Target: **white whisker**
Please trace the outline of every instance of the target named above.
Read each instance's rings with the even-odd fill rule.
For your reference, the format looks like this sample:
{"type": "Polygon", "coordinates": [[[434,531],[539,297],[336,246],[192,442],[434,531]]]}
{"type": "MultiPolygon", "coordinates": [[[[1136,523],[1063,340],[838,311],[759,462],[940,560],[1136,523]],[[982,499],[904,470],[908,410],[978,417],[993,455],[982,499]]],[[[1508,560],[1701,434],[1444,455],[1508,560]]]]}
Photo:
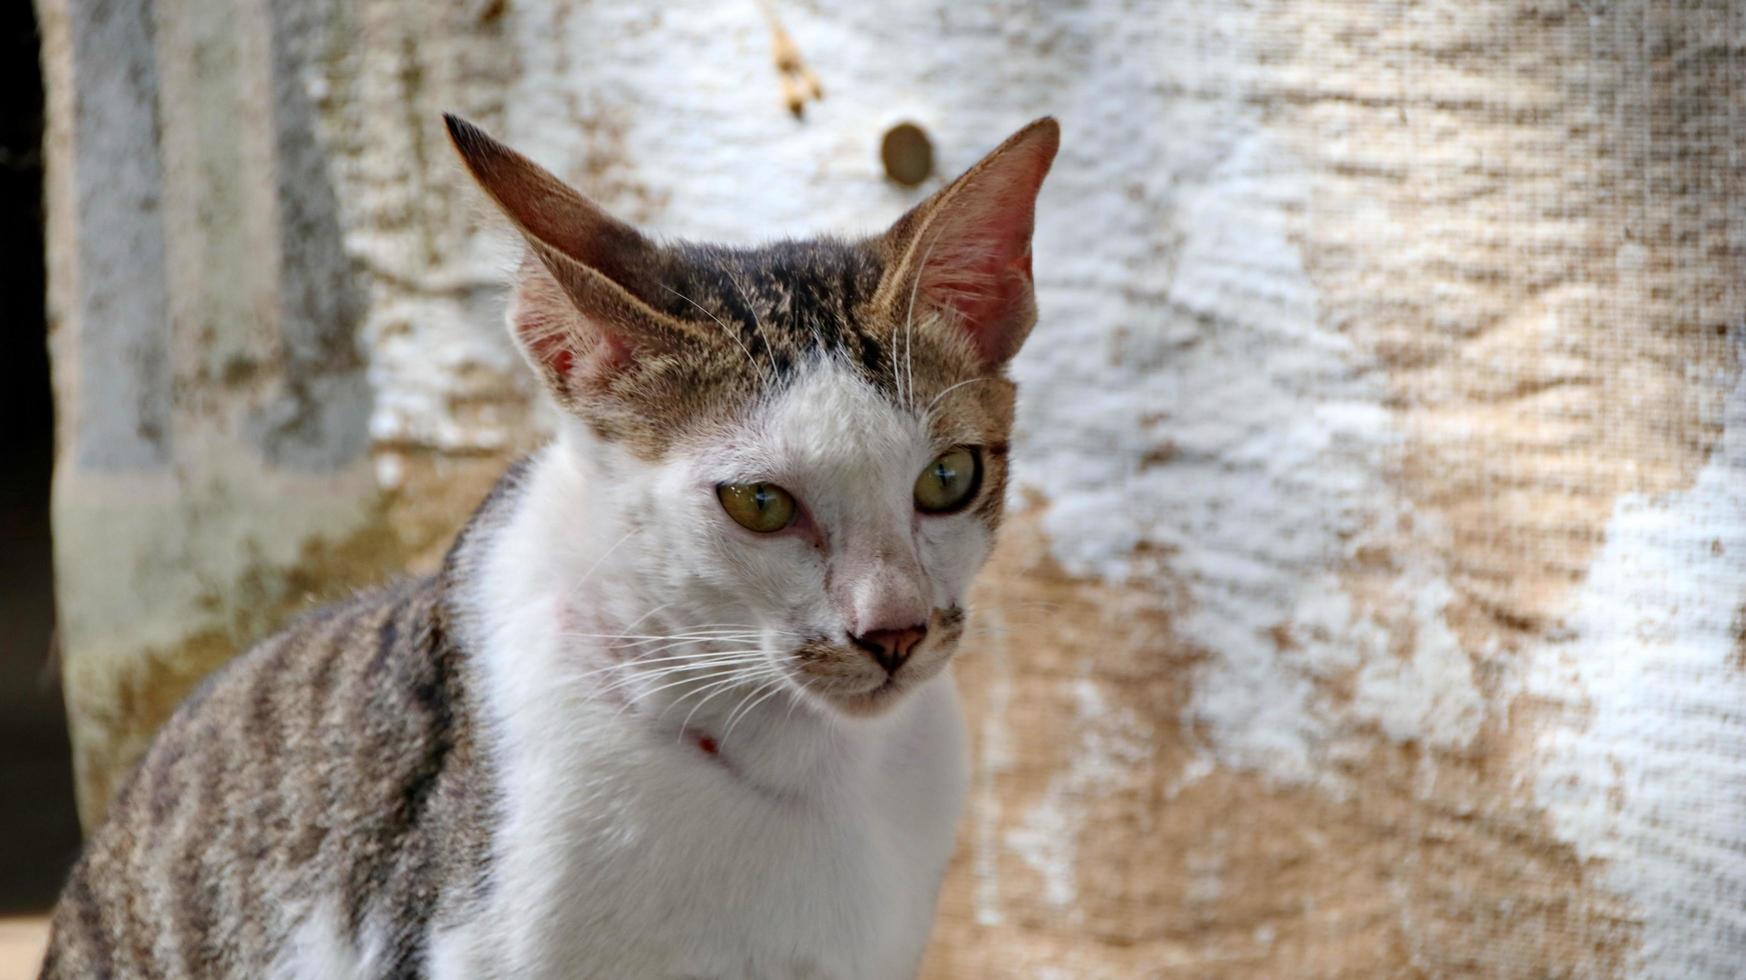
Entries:
{"type": "Polygon", "coordinates": [[[723,668],[737,669],[756,664],[762,657],[758,655],[747,655],[735,658],[724,658],[672,665],[651,671],[638,671],[615,680],[600,689],[600,693],[607,693],[634,685],[639,682],[659,680],[702,670],[712,674],[723,668]]]}
{"type": "MultiPolygon", "coordinates": [[[[575,583],[577,588],[590,579],[612,553],[638,532],[639,528],[634,527],[628,531],[603,552],[575,583]]],[[[574,587],[571,592],[576,592],[574,587]]]]}
{"type": "MultiPolygon", "coordinates": [[[[646,642],[630,646],[625,651],[627,661],[641,661],[666,651],[688,646],[694,646],[710,643],[740,643],[755,642],[760,638],[754,635],[706,637],[694,638],[677,638],[670,641],[654,644],[646,642]]],[[[695,655],[700,657],[709,655],[708,650],[700,650],[695,655]]]]}
{"type": "Polygon", "coordinates": [[[761,377],[771,380],[769,373],[762,367],[758,363],[740,338],[738,332],[734,330],[718,317],[686,295],[662,283],[662,288],[684,300],[698,310],[703,313],[720,326],[726,335],[738,345],[747,358],[754,371],[761,377]]]}
{"type": "Polygon", "coordinates": [[[755,329],[764,342],[769,361],[769,377],[774,380],[776,368],[775,359],[775,352],[768,335],[763,327],[758,313],[742,283],[737,275],[730,274],[728,278],[740,295],[754,321],[755,329]]]}
{"type": "Polygon", "coordinates": [[[915,301],[920,282],[925,272],[927,262],[938,239],[931,240],[918,265],[907,307],[905,322],[905,380],[899,385],[899,394],[902,401],[910,408],[914,409],[913,388],[913,316],[915,301]]]}
{"type": "Polygon", "coordinates": [[[956,383],[939,392],[931,401],[923,413],[924,417],[931,418],[934,409],[941,399],[955,390],[966,385],[995,379],[988,376],[981,376],[956,383]]]}
{"type": "Polygon", "coordinates": [[[647,673],[649,668],[664,664],[681,663],[693,663],[700,664],[752,657],[761,654],[761,648],[743,648],[702,654],[684,654],[655,658],[616,661],[575,676],[589,676],[614,670],[640,669],[647,673]]]}
{"type": "Polygon", "coordinates": [[[615,677],[600,683],[595,689],[598,694],[606,694],[640,684],[702,673],[712,673],[726,668],[745,669],[758,665],[755,658],[703,664],[690,664],[672,665],[656,671],[643,671],[615,677]]]}
{"type": "Polygon", "coordinates": [[[672,603],[664,603],[652,608],[627,624],[623,627],[628,630],[655,614],[670,607],[672,603]]]}
{"type": "Polygon", "coordinates": [[[691,720],[700,709],[710,701],[731,689],[736,685],[757,677],[759,672],[751,672],[746,677],[737,676],[713,683],[688,694],[675,701],[674,705],[681,703],[686,698],[709,691],[714,691],[697,703],[687,714],[680,727],[681,734],[688,728],[691,720]]]}
{"type": "Polygon", "coordinates": [[[737,664],[706,672],[696,677],[683,677],[678,680],[668,681],[653,688],[636,692],[636,696],[627,698],[626,703],[615,713],[615,717],[631,706],[661,691],[677,686],[739,673],[743,668],[737,664]]]}
{"type": "Polygon", "coordinates": [[[685,631],[668,634],[623,634],[562,631],[562,635],[573,638],[587,638],[631,641],[635,644],[656,641],[683,639],[707,640],[712,638],[742,636],[758,636],[767,631],[756,629],[743,629],[725,630],[685,631]]]}
{"type": "Polygon", "coordinates": [[[767,692],[748,704],[744,704],[734,715],[730,715],[724,732],[719,741],[725,743],[739,721],[751,713],[759,705],[783,689],[780,684],[771,684],[767,692]]]}

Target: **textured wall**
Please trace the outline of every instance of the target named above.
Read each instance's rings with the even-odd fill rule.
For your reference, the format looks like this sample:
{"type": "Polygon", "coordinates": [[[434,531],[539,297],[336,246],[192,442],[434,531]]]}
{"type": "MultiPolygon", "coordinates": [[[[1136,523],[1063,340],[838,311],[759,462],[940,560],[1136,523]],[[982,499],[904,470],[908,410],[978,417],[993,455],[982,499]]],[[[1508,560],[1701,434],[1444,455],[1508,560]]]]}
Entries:
{"type": "Polygon", "coordinates": [[[907,191],[880,176],[879,135],[900,118],[923,124],[948,175],[1035,114],[1060,115],[1065,146],[1041,202],[1036,265],[1044,320],[1024,353],[1015,517],[980,594],[978,641],[959,666],[973,718],[978,774],[928,971],[934,976],[1733,975],[1746,953],[1746,159],[1746,7],[1729,3],[1120,3],[781,2],[776,9],[826,90],[799,122],[783,110],[767,25],[756,3],[161,0],[148,17],[88,0],[41,0],[50,86],[52,341],[63,424],[55,503],[68,687],[88,816],[176,695],[235,646],[308,601],[406,563],[423,565],[509,456],[537,440],[542,416],[497,321],[512,250],[451,164],[436,114],[467,113],[628,217],[664,233],[736,240],[883,224],[938,183],[907,191]]]}

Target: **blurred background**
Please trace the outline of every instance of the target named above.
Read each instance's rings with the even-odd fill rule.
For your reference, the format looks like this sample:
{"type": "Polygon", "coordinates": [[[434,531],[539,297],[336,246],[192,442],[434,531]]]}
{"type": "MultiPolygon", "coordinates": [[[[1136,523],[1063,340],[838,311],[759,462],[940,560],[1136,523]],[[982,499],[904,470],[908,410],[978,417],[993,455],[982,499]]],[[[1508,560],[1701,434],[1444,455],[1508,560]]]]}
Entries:
{"type": "Polygon", "coordinates": [[[27,9],[4,13],[3,167],[12,329],[5,332],[4,727],[0,854],[8,915],[45,902],[74,845],[68,785],[87,826],[174,703],[206,672],[301,608],[407,569],[428,569],[486,487],[549,423],[499,322],[514,249],[453,162],[438,115],[457,110],[655,233],[731,241],[880,228],[1032,117],[1057,114],[1065,142],[1040,204],[1035,263],[1043,319],[1014,368],[1021,383],[1012,516],[976,599],[979,640],[956,666],[973,724],[975,780],[925,977],[1428,976],[1735,977],[1746,958],[1746,402],[1746,5],[1724,0],[1302,0],[1298,2],[697,0],[302,0],[37,0],[42,93],[27,9]],[[53,596],[43,509],[52,503],[53,596]]]}

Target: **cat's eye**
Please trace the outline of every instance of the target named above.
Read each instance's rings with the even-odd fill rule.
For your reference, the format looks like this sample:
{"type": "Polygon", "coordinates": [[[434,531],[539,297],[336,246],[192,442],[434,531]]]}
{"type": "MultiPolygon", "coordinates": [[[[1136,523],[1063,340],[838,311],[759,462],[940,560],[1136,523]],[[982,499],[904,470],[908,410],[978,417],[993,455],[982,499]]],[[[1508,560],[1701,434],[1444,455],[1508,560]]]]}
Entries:
{"type": "Polygon", "coordinates": [[[974,447],[959,446],[940,454],[925,467],[915,482],[914,497],[917,509],[925,513],[936,514],[949,513],[962,509],[975,495],[980,485],[982,472],[980,455],[974,447]]]}
{"type": "Polygon", "coordinates": [[[798,510],[794,497],[785,490],[773,484],[758,482],[733,484],[727,483],[717,485],[717,495],[725,511],[741,526],[758,533],[775,533],[794,523],[798,510]]]}

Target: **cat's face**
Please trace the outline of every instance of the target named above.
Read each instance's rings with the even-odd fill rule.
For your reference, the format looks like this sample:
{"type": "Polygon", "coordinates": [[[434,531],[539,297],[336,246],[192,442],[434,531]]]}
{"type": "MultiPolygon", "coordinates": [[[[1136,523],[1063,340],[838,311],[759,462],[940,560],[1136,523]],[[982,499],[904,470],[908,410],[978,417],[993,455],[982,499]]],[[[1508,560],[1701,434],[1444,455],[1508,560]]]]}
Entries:
{"type": "Polygon", "coordinates": [[[1035,321],[1028,250],[1034,197],[1056,148],[1053,122],[1036,123],[878,237],[852,242],[821,240],[748,249],[654,245],[480,132],[450,121],[462,158],[532,244],[510,315],[517,338],[571,421],[563,445],[594,484],[611,486],[596,497],[638,543],[635,567],[645,600],[683,609],[660,620],[677,627],[745,629],[736,641],[665,651],[666,656],[748,663],[832,710],[855,716],[877,714],[944,668],[964,631],[966,592],[991,548],[1002,511],[1014,390],[1003,369],[1035,321]]]}
{"type": "Polygon", "coordinates": [[[926,413],[837,359],[821,355],[797,365],[790,380],[718,425],[703,427],[658,459],[639,466],[646,489],[639,502],[656,555],[684,555],[684,560],[645,572],[672,595],[683,595],[697,623],[746,624],[757,628],[756,647],[776,673],[820,702],[849,714],[875,713],[946,665],[964,628],[966,590],[989,552],[1001,510],[1010,388],[1003,381],[966,385],[926,413]],[[985,402],[969,391],[974,387],[998,388],[985,402]]]}

